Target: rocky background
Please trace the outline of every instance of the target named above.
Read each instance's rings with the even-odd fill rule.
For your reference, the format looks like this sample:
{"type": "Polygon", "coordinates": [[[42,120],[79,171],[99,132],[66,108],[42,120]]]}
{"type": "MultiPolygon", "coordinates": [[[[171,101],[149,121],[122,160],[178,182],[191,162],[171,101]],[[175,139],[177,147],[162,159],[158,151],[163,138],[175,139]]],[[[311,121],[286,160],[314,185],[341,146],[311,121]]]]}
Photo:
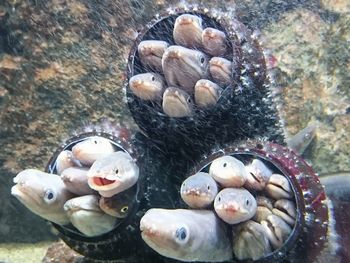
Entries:
{"type": "MultiPolygon", "coordinates": [[[[129,127],[136,128],[124,103],[123,84],[126,61],[132,42],[138,31],[154,15],[178,1],[148,0],[139,1],[127,0],[117,1],[69,0],[0,0],[0,211],[0,244],[27,243],[55,239],[48,224],[30,212],[9,194],[13,177],[21,170],[27,168],[44,168],[52,153],[60,143],[87,125],[94,125],[104,119],[129,127]]],[[[243,1],[191,1],[187,3],[199,3],[211,8],[236,13],[246,24],[260,31],[263,45],[273,57],[270,67],[274,67],[280,102],[279,108],[285,122],[286,134],[291,136],[309,124],[317,122],[319,126],[316,137],[305,155],[318,173],[323,174],[350,170],[350,3],[346,0],[295,1],[265,0],[260,1],[247,0],[243,1]]],[[[74,262],[75,255],[69,258],[69,253],[56,253],[64,248],[63,244],[57,242],[49,252],[44,262],[74,262]]],[[[5,251],[0,249],[0,261],[7,259],[5,251]]]]}

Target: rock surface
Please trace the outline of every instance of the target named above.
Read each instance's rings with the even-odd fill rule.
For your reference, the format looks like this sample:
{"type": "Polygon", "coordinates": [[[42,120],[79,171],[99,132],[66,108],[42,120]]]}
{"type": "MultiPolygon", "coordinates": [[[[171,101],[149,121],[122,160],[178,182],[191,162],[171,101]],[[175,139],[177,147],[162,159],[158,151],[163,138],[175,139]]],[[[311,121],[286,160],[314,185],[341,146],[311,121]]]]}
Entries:
{"type": "Polygon", "coordinates": [[[83,261],[83,256],[75,252],[66,245],[63,241],[58,241],[60,242],[53,243],[48,249],[43,259],[42,258],[42,263],[83,263],[83,262],[87,263],[87,261],[83,261]]]}
{"type": "Polygon", "coordinates": [[[11,243],[1,244],[0,249],[0,263],[18,263],[22,262],[31,263],[37,263],[41,261],[45,254],[47,249],[51,244],[51,242],[40,242],[36,243],[31,243],[33,244],[25,243],[11,243]]]}
{"type": "Polygon", "coordinates": [[[349,170],[350,142],[350,116],[349,112],[350,102],[349,78],[350,52],[348,47],[350,30],[349,24],[350,14],[342,15],[333,23],[329,23],[323,20],[319,15],[304,9],[299,9],[284,15],[278,23],[270,25],[264,32],[266,47],[270,48],[277,61],[277,71],[280,94],[281,113],[285,121],[287,134],[293,135],[313,121],[319,124],[315,140],[306,155],[317,172],[321,174],[325,173],[349,170]]]}

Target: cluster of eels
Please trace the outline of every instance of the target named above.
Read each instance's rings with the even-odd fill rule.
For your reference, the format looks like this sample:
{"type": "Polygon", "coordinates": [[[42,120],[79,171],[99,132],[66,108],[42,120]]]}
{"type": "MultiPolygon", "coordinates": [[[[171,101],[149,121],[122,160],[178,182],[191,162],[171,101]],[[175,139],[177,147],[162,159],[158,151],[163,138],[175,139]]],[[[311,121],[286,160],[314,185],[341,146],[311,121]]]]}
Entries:
{"type": "Polygon", "coordinates": [[[74,145],[71,150],[64,150],[60,152],[56,160],[55,173],[48,173],[33,169],[27,169],[19,173],[14,179],[15,184],[11,190],[12,194],[29,209],[43,218],[60,225],[66,225],[71,224],[82,233],[87,236],[96,236],[111,231],[117,223],[118,218],[125,218],[135,198],[136,191],[134,186],[139,176],[139,168],[129,154],[116,148],[108,138],[93,136],[85,139],[74,145]]]}
{"type": "MultiPolygon", "coordinates": [[[[208,166],[184,180],[180,191],[182,200],[188,205],[190,209],[165,209],[153,208],[147,211],[140,221],[141,236],[150,247],[163,256],[185,261],[220,262],[233,259],[244,260],[257,260],[281,248],[291,234],[296,222],[296,206],[294,193],[286,176],[276,171],[268,161],[256,158],[247,160],[228,155],[217,158],[208,166]]],[[[40,216],[57,224],[67,226],[72,225],[84,235],[92,237],[112,231],[118,223],[118,219],[125,218],[135,202],[139,169],[132,157],[108,139],[100,136],[90,136],[63,150],[57,156],[53,170],[48,173],[33,169],[27,169],[19,173],[14,179],[12,194],[29,209],[40,216]]],[[[208,109],[216,105],[222,92],[232,81],[237,62],[232,57],[232,48],[225,33],[217,29],[209,27],[203,28],[201,17],[184,13],[176,18],[173,30],[174,46],[163,40],[152,39],[141,41],[138,46],[138,56],[143,67],[142,72],[130,78],[129,87],[134,95],[144,101],[151,101],[153,105],[159,105],[167,116],[178,118],[191,116],[196,109],[208,109]]],[[[298,141],[311,140],[314,128],[301,132],[298,141]]],[[[289,146],[295,145],[297,149],[303,146],[290,141],[289,146]]]]}
{"type": "Polygon", "coordinates": [[[249,160],[246,164],[231,155],[225,155],[214,160],[209,167],[187,178],[183,183],[180,191],[182,199],[191,209],[150,209],[141,220],[140,226],[144,241],[152,248],[162,255],[183,261],[193,261],[216,262],[230,260],[234,257],[240,260],[250,259],[257,260],[281,248],[292,232],[296,219],[296,207],[293,190],[287,178],[283,175],[275,173],[262,161],[258,159],[249,160]]]}
{"type": "Polygon", "coordinates": [[[162,105],[163,112],[170,117],[184,117],[191,116],[195,108],[202,109],[207,109],[213,107],[217,102],[223,90],[231,81],[232,70],[234,63],[227,59],[230,52],[227,38],[225,33],[217,29],[209,27],[203,29],[201,17],[189,14],[183,14],[176,18],[173,30],[173,38],[176,45],[171,45],[164,41],[155,39],[142,41],[138,46],[138,52],[140,60],[145,69],[149,69],[150,72],[138,74],[130,78],[129,82],[129,86],[134,95],[143,100],[155,102],[162,105]]]}

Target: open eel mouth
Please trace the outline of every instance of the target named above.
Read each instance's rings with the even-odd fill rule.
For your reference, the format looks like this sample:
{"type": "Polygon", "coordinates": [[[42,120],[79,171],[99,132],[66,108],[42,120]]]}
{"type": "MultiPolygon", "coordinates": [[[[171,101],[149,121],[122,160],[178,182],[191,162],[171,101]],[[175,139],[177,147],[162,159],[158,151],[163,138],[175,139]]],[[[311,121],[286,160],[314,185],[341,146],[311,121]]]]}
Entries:
{"type": "Polygon", "coordinates": [[[203,194],[199,191],[201,190],[194,189],[190,189],[186,191],[184,191],[184,194],[188,195],[186,196],[191,196],[195,197],[199,196],[198,197],[202,195],[203,194]]]}
{"type": "Polygon", "coordinates": [[[90,186],[94,186],[92,188],[98,191],[101,190],[109,190],[114,188],[120,185],[120,181],[116,180],[111,180],[104,178],[95,176],[88,179],[88,182],[90,186]]]}
{"type": "Polygon", "coordinates": [[[210,196],[208,192],[200,190],[201,189],[192,188],[194,189],[191,189],[185,190],[181,193],[187,196],[189,198],[197,198],[197,197],[202,199],[207,198],[205,199],[209,199],[210,196]]]}
{"type": "Polygon", "coordinates": [[[112,184],[117,181],[115,180],[110,180],[105,178],[97,177],[93,177],[92,180],[93,178],[93,183],[98,186],[103,186],[112,184]]]}

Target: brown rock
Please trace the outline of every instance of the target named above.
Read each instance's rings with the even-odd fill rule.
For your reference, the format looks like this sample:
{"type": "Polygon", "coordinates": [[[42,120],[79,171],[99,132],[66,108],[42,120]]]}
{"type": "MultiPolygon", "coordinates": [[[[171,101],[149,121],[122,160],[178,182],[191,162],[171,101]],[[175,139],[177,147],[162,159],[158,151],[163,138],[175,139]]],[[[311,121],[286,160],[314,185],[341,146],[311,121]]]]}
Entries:
{"type": "Polygon", "coordinates": [[[45,256],[42,261],[42,263],[75,263],[80,262],[83,258],[83,256],[82,256],[68,247],[64,242],[60,241],[56,243],[55,243],[49,247],[45,256]]]}
{"type": "Polygon", "coordinates": [[[322,7],[331,11],[342,13],[346,13],[350,11],[350,1],[348,0],[320,0],[322,7]]]}
{"type": "Polygon", "coordinates": [[[62,72],[61,66],[58,63],[54,62],[47,67],[42,69],[38,69],[36,70],[35,81],[46,81],[58,77],[57,75],[62,72]]]}
{"type": "Polygon", "coordinates": [[[22,58],[18,57],[14,57],[6,55],[1,59],[0,60],[0,70],[4,70],[2,69],[9,70],[18,70],[20,68],[20,64],[22,60],[22,58]]]}
{"type": "Polygon", "coordinates": [[[3,87],[0,86],[0,100],[3,99],[7,94],[8,96],[8,91],[3,87]]]}

